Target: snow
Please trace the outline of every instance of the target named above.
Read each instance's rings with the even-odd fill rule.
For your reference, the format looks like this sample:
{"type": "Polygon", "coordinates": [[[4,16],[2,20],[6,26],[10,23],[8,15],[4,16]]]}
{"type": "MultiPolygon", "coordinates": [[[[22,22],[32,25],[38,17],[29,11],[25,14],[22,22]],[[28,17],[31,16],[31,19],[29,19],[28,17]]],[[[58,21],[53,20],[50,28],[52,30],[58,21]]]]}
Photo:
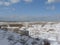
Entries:
{"type": "Polygon", "coordinates": [[[19,34],[12,31],[7,30],[9,31],[1,30],[0,28],[0,45],[44,45],[45,43],[44,42],[45,38],[47,43],[47,41],[52,45],[60,45],[60,23],[56,23],[50,24],[52,23],[46,23],[44,26],[40,25],[35,24],[37,25],[32,25],[32,26],[25,28],[27,27],[23,27],[20,29],[19,30],[25,31],[23,30],[28,31],[29,31],[29,36],[19,34]],[[36,38],[39,38],[39,40],[36,40],[36,38]]]}
{"type": "MultiPolygon", "coordinates": [[[[31,37],[33,37],[33,38],[42,38],[42,39],[47,39],[52,41],[57,44],[54,44],[54,45],[57,45],[58,43],[60,43],[60,23],[53,23],[53,24],[51,24],[52,22],[51,23],[46,23],[42,28],[42,25],[33,25],[31,27],[29,27],[26,29],[27,30],[29,31],[29,34],[31,37]]],[[[53,45],[53,43],[51,45],[53,45]]],[[[59,45],[60,45],[60,44],[59,45]]]]}
{"type": "Polygon", "coordinates": [[[34,45],[38,45],[40,44],[43,45],[42,42],[44,42],[43,39],[40,40],[41,39],[37,40],[35,38],[31,38],[30,36],[22,35],[21,34],[18,34],[14,32],[11,32],[11,31],[0,30],[0,45],[33,45],[34,44],[34,45]],[[33,43],[33,44],[32,43],[33,43]]]}

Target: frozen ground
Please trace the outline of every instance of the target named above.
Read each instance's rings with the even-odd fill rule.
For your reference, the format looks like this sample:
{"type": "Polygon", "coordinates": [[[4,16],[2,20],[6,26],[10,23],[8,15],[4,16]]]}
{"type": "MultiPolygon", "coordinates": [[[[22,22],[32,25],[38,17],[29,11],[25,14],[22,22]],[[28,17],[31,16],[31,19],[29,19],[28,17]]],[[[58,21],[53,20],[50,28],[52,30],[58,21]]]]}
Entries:
{"type": "Polygon", "coordinates": [[[29,31],[29,35],[34,38],[38,38],[47,39],[51,41],[51,45],[60,45],[60,23],[56,23],[48,22],[47,23],[37,24],[29,25],[31,26],[26,29],[27,30],[29,31]]]}
{"type": "Polygon", "coordinates": [[[22,35],[12,32],[8,31],[0,30],[0,45],[56,45],[60,45],[60,44],[58,44],[58,42],[50,40],[45,39],[41,39],[40,37],[40,39],[36,38],[33,38],[29,36],[22,35]]]}
{"type": "Polygon", "coordinates": [[[0,45],[46,45],[50,43],[48,40],[44,39],[36,39],[32,38],[29,36],[22,35],[12,32],[8,31],[0,30],[0,45]]]}
{"type": "Polygon", "coordinates": [[[25,30],[29,31],[29,36],[18,34],[17,33],[8,31],[0,30],[0,45],[49,45],[50,42],[50,45],[60,45],[60,23],[50,23],[42,24],[44,23],[40,24],[33,24],[28,27],[22,27],[20,30],[24,31],[25,30]],[[38,38],[40,39],[35,39],[38,38]]]}

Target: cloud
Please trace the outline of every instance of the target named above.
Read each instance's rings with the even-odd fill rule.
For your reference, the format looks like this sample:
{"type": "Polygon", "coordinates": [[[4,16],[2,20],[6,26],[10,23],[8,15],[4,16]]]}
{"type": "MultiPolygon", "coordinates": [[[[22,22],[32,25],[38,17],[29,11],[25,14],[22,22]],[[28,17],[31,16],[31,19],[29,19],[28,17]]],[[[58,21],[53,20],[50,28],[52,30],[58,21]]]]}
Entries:
{"type": "Polygon", "coordinates": [[[8,6],[12,3],[8,2],[4,2],[4,4],[2,5],[8,6]]]}
{"type": "Polygon", "coordinates": [[[0,1],[0,5],[3,5],[3,3],[4,2],[0,1]]]}
{"type": "MultiPolygon", "coordinates": [[[[22,1],[22,0],[6,0],[8,1],[4,0],[0,0],[0,7],[1,5],[4,6],[9,6],[13,4],[20,3],[18,2],[22,1]]],[[[23,0],[24,1],[24,2],[29,3],[33,1],[31,0],[23,0]]]]}
{"type": "Polygon", "coordinates": [[[46,2],[51,3],[55,2],[55,0],[49,0],[46,2]]]}
{"type": "Polygon", "coordinates": [[[55,3],[60,2],[60,0],[47,0],[47,3],[52,4],[50,3],[55,3]]]}
{"type": "Polygon", "coordinates": [[[60,0],[48,0],[44,3],[47,5],[46,9],[49,10],[55,10],[56,8],[54,4],[55,3],[56,3],[60,2],[60,0]]]}
{"type": "Polygon", "coordinates": [[[23,0],[26,2],[32,2],[32,0],[23,0]]]}
{"type": "Polygon", "coordinates": [[[0,3],[0,5],[7,6],[17,3],[21,2],[19,1],[21,0],[10,0],[4,1],[6,0],[1,0],[0,3]]]}
{"type": "Polygon", "coordinates": [[[20,2],[20,0],[10,0],[11,3],[16,3],[20,2]]]}
{"type": "Polygon", "coordinates": [[[49,6],[45,9],[50,10],[55,10],[55,6],[49,6]]]}
{"type": "Polygon", "coordinates": [[[8,2],[0,1],[0,5],[7,6],[11,5],[10,4],[10,2],[8,2]]]}

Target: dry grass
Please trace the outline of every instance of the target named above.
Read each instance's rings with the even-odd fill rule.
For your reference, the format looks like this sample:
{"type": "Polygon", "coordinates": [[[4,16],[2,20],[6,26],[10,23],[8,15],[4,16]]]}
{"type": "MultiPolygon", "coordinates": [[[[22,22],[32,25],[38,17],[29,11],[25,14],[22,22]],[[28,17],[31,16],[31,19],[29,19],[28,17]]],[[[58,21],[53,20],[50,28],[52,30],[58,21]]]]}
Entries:
{"type": "Polygon", "coordinates": [[[10,27],[20,27],[20,28],[24,25],[22,24],[9,24],[10,27]]]}

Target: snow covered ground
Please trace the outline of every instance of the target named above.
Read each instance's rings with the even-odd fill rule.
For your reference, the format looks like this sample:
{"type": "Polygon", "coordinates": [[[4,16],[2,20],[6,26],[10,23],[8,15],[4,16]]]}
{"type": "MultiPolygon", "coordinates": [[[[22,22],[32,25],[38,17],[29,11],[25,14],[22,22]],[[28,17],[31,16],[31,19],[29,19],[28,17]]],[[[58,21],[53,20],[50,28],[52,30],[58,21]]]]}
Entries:
{"type": "Polygon", "coordinates": [[[60,23],[55,23],[49,22],[45,24],[41,23],[43,24],[33,24],[29,26],[31,27],[23,27],[19,29],[23,31],[25,31],[23,30],[29,31],[29,36],[18,34],[14,32],[7,30],[9,31],[1,30],[0,28],[0,45],[48,45],[50,42],[50,45],[60,45],[60,23]],[[38,38],[40,39],[37,39],[38,38]]]}
{"type": "Polygon", "coordinates": [[[18,33],[8,31],[0,30],[0,45],[46,45],[50,43],[47,39],[36,39],[32,38],[29,36],[22,35],[20,34],[16,34],[18,33]],[[44,43],[44,41],[45,41],[45,42],[44,43]]]}
{"type": "MultiPolygon", "coordinates": [[[[25,29],[29,31],[29,35],[34,38],[38,38],[47,39],[56,43],[56,45],[57,45],[58,42],[59,44],[60,45],[60,23],[55,23],[49,22],[45,24],[41,23],[43,24],[34,24],[27,28],[28,29],[25,29]]],[[[54,43],[54,45],[55,45],[55,44],[54,43]]]]}

